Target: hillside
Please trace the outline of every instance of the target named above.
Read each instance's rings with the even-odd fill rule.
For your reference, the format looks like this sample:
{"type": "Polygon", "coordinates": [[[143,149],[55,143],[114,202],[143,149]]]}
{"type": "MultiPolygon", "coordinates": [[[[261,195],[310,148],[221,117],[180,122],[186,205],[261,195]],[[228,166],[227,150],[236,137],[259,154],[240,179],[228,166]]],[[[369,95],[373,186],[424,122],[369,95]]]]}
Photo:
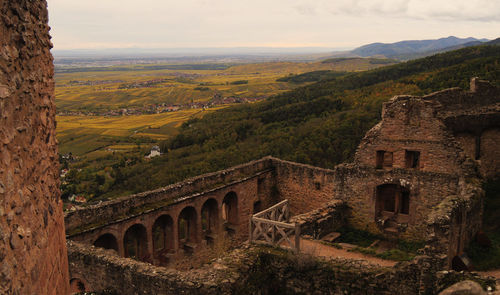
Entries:
{"type": "Polygon", "coordinates": [[[147,162],[137,157],[132,161],[125,156],[110,168],[101,163],[74,175],[69,181],[76,192],[83,189],[83,174],[86,179],[100,178],[102,183],[93,188],[97,191],[95,200],[153,189],[192,176],[220,169],[267,155],[271,155],[284,159],[330,168],[339,163],[351,160],[354,152],[361,138],[380,118],[381,104],[395,94],[416,94],[420,95],[455,86],[467,88],[471,77],[476,76],[500,84],[500,46],[480,46],[466,48],[365,72],[353,73],[305,86],[273,97],[263,102],[231,107],[188,121],[181,126],[178,135],[162,144],[164,155],[147,162]]]}
{"type": "Polygon", "coordinates": [[[402,60],[408,60],[414,58],[426,56],[441,52],[457,49],[464,47],[474,46],[486,41],[488,41],[483,39],[480,40],[475,38],[459,38],[453,36],[432,40],[409,40],[392,43],[374,43],[361,46],[349,52],[362,57],[379,56],[384,56],[388,58],[394,58],[402,60]]]}

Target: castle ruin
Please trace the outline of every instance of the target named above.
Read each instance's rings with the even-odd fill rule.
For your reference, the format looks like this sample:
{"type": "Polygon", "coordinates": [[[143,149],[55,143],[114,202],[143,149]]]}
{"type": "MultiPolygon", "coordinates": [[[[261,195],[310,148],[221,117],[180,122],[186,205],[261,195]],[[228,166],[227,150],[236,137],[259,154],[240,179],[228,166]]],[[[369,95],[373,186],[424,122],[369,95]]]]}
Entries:
{"type": "MultiPolygon", "coordinates": [[[[457,269],[456,261],[481,227],[483,192],[481,188],[481,179],[498,177],[498,150],[494,143],[500,141],[500,90],[487,82],[473,78],[470,91],[449,89],[421,97],[409,96],[396,96],[383,105],[382,120],[367,133],[359,145],[353,163],[341,164],[331,170],[281,160],[269,157],[225,170],[197,177],[153,191],[121,198],[68,213],[65,218],[68,238],[74,242],[70,248],[70,257],[80,257],[78,253],[85,244],[113,250],[121,257],[130,257],[159,266],[166,266],[180,259],[187,259],[220,240],[230,238],[240,244],[249,238],[248,224],[252,215],[285,199],[289,201],[292,219],[300,224],[303,234],[318,238],[347,225],[394,239],[425,241],[427,251],[440,258],[439,269],[457,269]]],[[[88,272],[78,258],[70,261],[70,275],[90,284],[99,281],[97,289],[106,287],[98,277],[105,277],[109,274],[90,267],[88,272]]]]}
{"type": "Polygon", "coordinates": [[[242,265],[251,264],[251,259],[244,253],[253,251],[244,243],[249,237],[249,221],[254,214],[283,200],[288,200],[292,221],[299,225],[303,234],[316,239],[347,225],[394,239],[399,238],[425,241],[425,247],[413,261],[400,264],[389,270],[344,261],[327,280],[338,293],[358,288],[368,294],[381,293],[419,294],[436,291],[437,272],[454,268],[456,260],[481,227],[483,193],[480,181],[499,176],[500,152],[496,145],[500,140],[500,89],[484,81],[472,78],[470,90],[449,89],[421,97],[398,95],[383,105],[381,122],[371,129],[360,143],[353,162],[326,169],[290,162],[268,157],[221,171],[200,176],[156,190],[124,197],[63,214],[59,190],[55,120],[53,70],[46,1],[3,1],[1,5],[0,112],[0,262],[0,294],[66,294],[70,292],[111,290],[121,294],[158,294],[169,293],[228,294],[246,278],[243,268],[230,268],[235,261],[243,261],[242,265]],[[183,260],[196,259],[197,255],[211,249],[221,241],[229,241],[236,249],[227,255],[230,261],[202,267],[202,271],[184,272],[165,267],[183,260]]]}

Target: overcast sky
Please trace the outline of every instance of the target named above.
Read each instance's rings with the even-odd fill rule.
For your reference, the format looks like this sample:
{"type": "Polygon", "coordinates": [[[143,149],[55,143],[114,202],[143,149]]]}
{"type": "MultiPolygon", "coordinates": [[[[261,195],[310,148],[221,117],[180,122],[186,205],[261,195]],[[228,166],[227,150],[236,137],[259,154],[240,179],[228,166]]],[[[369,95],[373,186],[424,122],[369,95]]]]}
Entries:
{"type": "Polygon", "coordinates": [[[215,47],[307,47],[316,46],[334,48],[352,48],[372,42],[393,42],[412,39],[432,39],[449,36],[485,38],[492,39],[500,37],[500,0],[48,0],[51,28],[55,49],[98,48],[125,48],[129,47],[152,48],[215,47]]]}

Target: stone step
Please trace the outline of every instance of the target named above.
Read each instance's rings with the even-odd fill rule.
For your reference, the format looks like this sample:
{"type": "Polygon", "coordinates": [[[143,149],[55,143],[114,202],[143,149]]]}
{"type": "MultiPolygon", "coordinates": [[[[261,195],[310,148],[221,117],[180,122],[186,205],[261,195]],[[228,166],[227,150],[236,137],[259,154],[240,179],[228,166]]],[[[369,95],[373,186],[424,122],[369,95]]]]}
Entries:
{"type": "Polygon", "coordinates": [[[321,240],[332,243],[333,242],[339,237],[342,235],[338,232],[333,232],[331,233],[330,233],[326,235],[322,238],[321,239],[321,240]]]}
{"type": "Polygon", "coordinates": [[[399,232],[397,228],[398,227],[386,227],[388,228],[384,228],[384,232],[385,231],[389,233],[397,233],[399,232]]]}

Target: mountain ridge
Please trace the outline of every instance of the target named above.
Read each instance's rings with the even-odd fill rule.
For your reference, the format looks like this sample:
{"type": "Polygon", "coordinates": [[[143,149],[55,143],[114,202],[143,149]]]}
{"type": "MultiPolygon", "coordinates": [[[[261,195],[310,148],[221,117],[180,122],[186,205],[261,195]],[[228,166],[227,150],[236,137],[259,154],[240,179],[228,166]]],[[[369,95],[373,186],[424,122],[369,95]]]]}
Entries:
{"type": "Polygon", "coordinates": [[[443,38],[422,40],[405,40],[392,43],[380,43],[380,42],[363,45],[348,52],[361,57],[379,56],[383,56],[387,58],[394,58],[402,60],[406,60],[423,57],[442,52],[480,44],[489,41],[488,39],[479,39],[471,37],[465,38],[460,38],[453,36],[443,38]]]}

